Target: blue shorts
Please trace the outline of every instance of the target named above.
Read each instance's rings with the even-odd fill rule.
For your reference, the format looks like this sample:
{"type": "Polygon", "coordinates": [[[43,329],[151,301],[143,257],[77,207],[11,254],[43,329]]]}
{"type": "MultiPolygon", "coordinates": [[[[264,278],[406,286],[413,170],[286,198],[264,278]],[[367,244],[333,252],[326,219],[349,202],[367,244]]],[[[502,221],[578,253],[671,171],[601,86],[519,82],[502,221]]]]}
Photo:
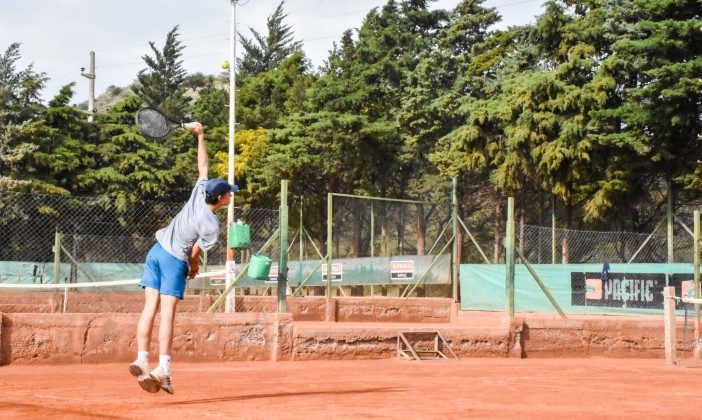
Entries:
{"type": "Polygon", "coordinates": [[[179,259],[164,250],[158,242],[150,249],[146,258],[143,276],[139,284],[143,288],[148,287],[159,291],[160,294],[174,296],[183,299],[186,283],[186,279],[188,271],[188,266],[186,262],[179,259]]]}

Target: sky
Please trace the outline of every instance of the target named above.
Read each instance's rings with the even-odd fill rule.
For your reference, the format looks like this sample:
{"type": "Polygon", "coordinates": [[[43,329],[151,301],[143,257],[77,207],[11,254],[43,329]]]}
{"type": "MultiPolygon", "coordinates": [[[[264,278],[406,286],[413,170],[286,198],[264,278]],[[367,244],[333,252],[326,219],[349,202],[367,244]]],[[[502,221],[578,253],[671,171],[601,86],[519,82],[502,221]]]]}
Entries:
{"type": "MultiPolygon", "coordinates": [[[[231,4],[228,0],[0,0],[0,55],[14,42],[21,42],[18,70],[33,64],[35,71],[44,72],[50,79],[41,95],[44,100],[51,99],[64,84],[76,82],[73,104],[88,100],[88,79],[81,76],[81,67],[88,68],[90,50],[96,53],[95,96],[100,96],[110,85],[127,86],[133,82],[138,71],[146,67],[141,57],[151,52],[148,42],[153,40],[158,48],[162,48],[166,35],[175,25],[179,25],[180,40],[186,48],[183,52],[184,67],[190,73],[216,74],[222,72],[221,63],[229,58],[231,17],[231,4]]],[[[385,0],[287,0],[284,9],[288,15],[285,22],[292,26],[296,40],[303,40],[303,49],[315,68],[322,65],[334,41],[338,41],[345,29],[360,27],[366,14],[373,8],[384,5],[385,0]]],[[[486,0],[483,5],[496,8],[503,18],[500,28],[533,22],[535,16],[542,13],[544,0],[486,0]]],[[[280,0],[239,0],[236,7],[237,32],[250,37],[249,26],[265,34],[266,20],[280,0]]],[[[453,9],[461,0],[438,0],[432,3],[432,8],[453,9]]],[[[237,56],[243,50],[238,45],[237,56]]]]}

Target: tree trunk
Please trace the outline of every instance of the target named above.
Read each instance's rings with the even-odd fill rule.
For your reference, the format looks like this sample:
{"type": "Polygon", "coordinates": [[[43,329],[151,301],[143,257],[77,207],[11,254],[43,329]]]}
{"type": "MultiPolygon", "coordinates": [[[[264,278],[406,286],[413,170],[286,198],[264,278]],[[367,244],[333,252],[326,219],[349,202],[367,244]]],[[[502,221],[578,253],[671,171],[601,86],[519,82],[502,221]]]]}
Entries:
{"type": "Polygon", "coordinates": [[[387,223],[387,207],[385,204],[382,208],[380,217],[381,223],[380,229],[381,233],[380,238],[381,244],[380,242],[381,250],[381,256],[389,256],[388,247],[389,243],[387,223]]]}
{"type": "Polygon", "coordinates": [[[495,219],[494,236],[495,240],[494,244],[493,263],[499,263],[502,253],[503,246],[502,243],[504,236],[504,204],[500,197],[495,206],[495,219]]]}
{"type": "Polygon", "coordinates": [[[566,204],[566,213],[564,233],[562,241],[562,263],[567,264],[569,260],[569,233],[571,225],[572,209],[572,204],[570,198],[569,198],[566,204]]]}
{"type": "Polygon", "coordinates": [[[397,236],[397,255],[404,255],[404,231],[403,220],[399,220],[401,221],[396,222],[397,236]]]}
{"type": "Polygon", "coordinates": [[[358,209],[354,209],[352,213],[354,222],[353,221],[352,234],[352,256],[356,258],[361,257],[362,243],[362,227],[364,222],[363,218],[358,209]]]}
{"type": "Polygon", "coordinates": [[[425,255],[426,239],[426,222],[424,216],[424,206],[420,203],[417,207],[416,223],[417,225],[417,255],[425,255]]]}

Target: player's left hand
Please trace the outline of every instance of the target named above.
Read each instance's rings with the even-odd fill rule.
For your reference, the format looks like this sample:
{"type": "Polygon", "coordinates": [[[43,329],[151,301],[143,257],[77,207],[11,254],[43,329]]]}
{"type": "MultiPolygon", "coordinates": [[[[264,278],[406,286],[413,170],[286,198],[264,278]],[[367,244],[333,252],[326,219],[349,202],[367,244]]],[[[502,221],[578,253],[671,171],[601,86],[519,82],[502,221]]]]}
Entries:
{"type": "Polygon", "coordinates": [[[187,279],[190,280],[194,279],[197,275],[199,271],[199,267],[198,266],[194,266],[190,268],[188,274],[187,279]]]}

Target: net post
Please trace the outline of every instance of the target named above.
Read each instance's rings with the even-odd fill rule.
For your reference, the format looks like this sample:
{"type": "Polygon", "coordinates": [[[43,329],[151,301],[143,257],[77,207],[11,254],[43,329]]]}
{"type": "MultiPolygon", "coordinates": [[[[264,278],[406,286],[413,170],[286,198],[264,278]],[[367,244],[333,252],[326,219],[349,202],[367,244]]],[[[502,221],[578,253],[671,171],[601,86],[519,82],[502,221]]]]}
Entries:
{"type": "Polygon", "coordinates": [[[674,298],[675,294],[675,286],[668,286],[664,288],[664,344],[666,363],[668,365],[676,365],[676,318],[675,311],[676,303],[674,298]]]}

